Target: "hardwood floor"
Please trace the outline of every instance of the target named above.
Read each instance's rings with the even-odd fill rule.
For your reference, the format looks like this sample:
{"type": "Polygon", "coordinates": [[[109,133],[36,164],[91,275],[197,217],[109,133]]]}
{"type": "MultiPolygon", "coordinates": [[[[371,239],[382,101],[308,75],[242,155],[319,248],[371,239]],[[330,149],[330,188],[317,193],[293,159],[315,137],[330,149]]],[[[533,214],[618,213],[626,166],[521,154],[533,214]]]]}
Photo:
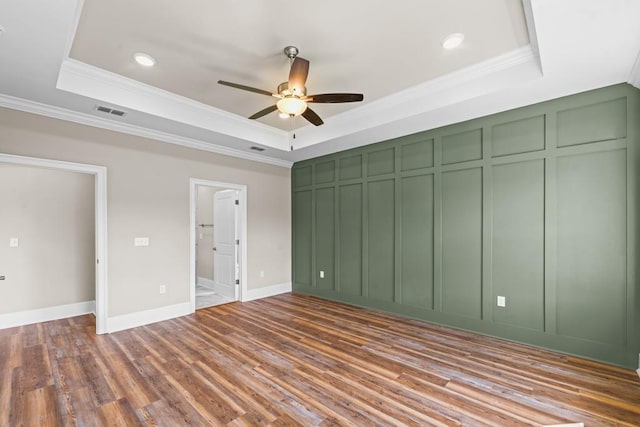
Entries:
{"type": "Polygon", "coordinates": [[[0,331],[0,426],[30,425],[163,425],[369,425],[536,425],[583,422],[587,425],[640,426],[640,381],[634,372],[573,357],[297,294],[287,294],[247,303],[236,303],[204,309],[193,315],[103,336],[94,335],[94,316],[83,316],[0,331]]]}

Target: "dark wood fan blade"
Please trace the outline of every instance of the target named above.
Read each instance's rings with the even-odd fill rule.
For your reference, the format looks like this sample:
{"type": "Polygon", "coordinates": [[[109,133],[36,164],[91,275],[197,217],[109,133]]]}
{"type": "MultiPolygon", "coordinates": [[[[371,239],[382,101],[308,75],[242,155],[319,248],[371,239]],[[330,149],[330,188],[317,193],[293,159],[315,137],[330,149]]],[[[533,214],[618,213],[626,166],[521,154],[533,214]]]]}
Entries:
{"type": "Polygon", "coordinates": [[[290,73],[288,83],[288,88],[293,94],[300,95],[304,93],[304,89],[306,82],[308,74],[309,68],[309,61],[305,59],[297,56],[294,60],[290,70],[290,73]]]}
{"type": "Polygon", "coordinates": [[[316,126],[320,126],[324,123],[323,121],[314,111],[307,107],[307,108],[302,114],[303,117],[316,126]]]}
{"type": "Polygon", "coordinates": [[[363,101],[363,94],[347,93],[330,93],[326,94],[311,95],[304,98],[306,102],[315,103],[337,103],[358,102],[363,101]]]}
{"type": "Polygon", "coordinates": [[[274,94],[268,91],[243,85],[235,83],[219,80],[218,82],[219,84],[239,89],[256,93],[262,94],[268,96],[273,96],[274,94]]]}
{"type": "Polygon", "coordinates": [[[277,110],[277,105],[273,105],[266,108],[260,111],[249,117],[249,119],[256,119],[264,116],[272,112],[277,110]]]}

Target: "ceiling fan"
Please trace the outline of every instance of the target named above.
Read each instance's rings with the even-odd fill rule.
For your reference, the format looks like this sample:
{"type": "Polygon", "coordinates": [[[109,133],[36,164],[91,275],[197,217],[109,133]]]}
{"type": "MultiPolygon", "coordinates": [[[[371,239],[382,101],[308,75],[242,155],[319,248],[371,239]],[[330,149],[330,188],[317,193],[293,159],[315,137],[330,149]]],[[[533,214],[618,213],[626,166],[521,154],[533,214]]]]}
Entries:
{"type": "Polygon", "coordinates": [[[292,117],[300,115],[316,126],[323,125],[323,121],[315,112],[308,107],[307,103],[336,103],[359,102],[363,100],[363,94],[347,93],[332,93],[313,95],[307,95],[307,90],[305,86],[309,69],[309,61],[298,56],[299,50],[293,46],[284,47],[284,53],[291,61],[289,80],[278,85],[276,93],[235,83],[219,80],[219,84],[268,96],[278,98],[277,103],[252,115],[248,119],[257,119],[277,110],[281,111],[281,115],[292,117]]]}

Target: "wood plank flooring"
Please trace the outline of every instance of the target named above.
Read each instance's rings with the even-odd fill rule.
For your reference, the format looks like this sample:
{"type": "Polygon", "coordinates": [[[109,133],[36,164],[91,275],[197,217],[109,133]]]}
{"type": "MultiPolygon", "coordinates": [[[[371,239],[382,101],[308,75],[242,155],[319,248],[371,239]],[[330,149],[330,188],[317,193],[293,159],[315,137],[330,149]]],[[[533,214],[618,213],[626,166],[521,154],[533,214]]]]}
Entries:
{"type": "Polygon", "coordinates": [[[201,310],[193,315],[103,336],[95,336],[94,316],[83,316],[0,331],[0,426],[37,425],[55,426],[218,425],[357,425],[518,426],[583,422],[587,425],[640,426],[640,382],[635,372],[491,338],[297,294],[286,294],[247,303],[234,303],[201,310]]]}

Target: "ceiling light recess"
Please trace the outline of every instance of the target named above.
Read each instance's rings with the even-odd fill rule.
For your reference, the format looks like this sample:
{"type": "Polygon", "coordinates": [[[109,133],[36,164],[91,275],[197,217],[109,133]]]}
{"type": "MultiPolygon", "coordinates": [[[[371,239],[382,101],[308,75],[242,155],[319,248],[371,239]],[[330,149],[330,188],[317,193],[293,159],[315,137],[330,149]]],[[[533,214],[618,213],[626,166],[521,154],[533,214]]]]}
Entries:
{"type": "Polygon", "coordinates": [[[449,50],[454,49],[461,45],[464,40],[464,34],[462,33],[452,33],[443,39],[442,43],[442,47],[445,49],[449,50]]]}
{"type": "Polygon", "coordinates": [[[156,60],[151,56],[145,53],[139,52],[133,55],[134,58],[137,63],[142,66],[147,67],[152,67],[156,64],[156,60]]]}

